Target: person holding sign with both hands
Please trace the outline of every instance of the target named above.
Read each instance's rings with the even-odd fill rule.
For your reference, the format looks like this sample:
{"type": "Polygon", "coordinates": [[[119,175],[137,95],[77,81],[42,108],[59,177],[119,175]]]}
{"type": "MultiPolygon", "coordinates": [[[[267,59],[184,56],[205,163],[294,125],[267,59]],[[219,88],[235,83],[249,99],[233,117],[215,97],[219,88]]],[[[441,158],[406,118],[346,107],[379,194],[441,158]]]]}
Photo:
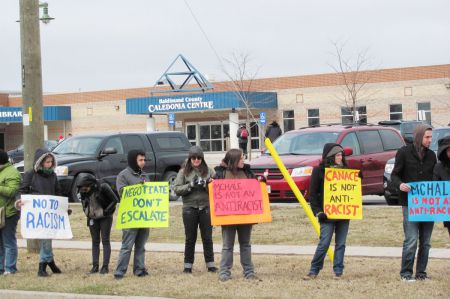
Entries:
{"type": "Polygon", "coordinates": [[[320,222],[320,239],[313,258],[309,272],[303,279],[308,280],[315,279],[323,267],[324,261],[326,255],[332,239],[333,233],[335,233],[335,239],[334,262],[333,269],[336,279],[341,278],[344,268],[344,258],[346,239],[349,227],[349,220],[336,220],[328,219],[327,215],[324,211],[324,190],[325,168],[346,168],[346,163],[343,149],[340,145],[333,143],[328,143],[324,145],[321,165],[313,169],[310,186],[310,202],[312,210],[320,222]]]}
{"type": "Polygon", "coordinates": [[[204,159],[204,155],[202,149],[197,146],[192,146],[189,151],[189,156],[184,166],[179,172],[174,184],[174,191],[178,196],[182,196],[183,204],[183,210],[182,214],[186,237],[184,257],[184,273],[192,273],[192,269],[194,261],[195,247],[197,236],[198,227],[199,227],[203,244],[205,262],[208,272],[217,272],[214,262],[214,257],[209,202],[209,197],[207,189],[207,185],[211,180],[211,178],[214,174],[214,170],[208,167],[204,159]]]}
{"type": "MultiPolygon", "coordinates": [[[[219,280],[223,282],[231,279],[231,269],[233,265],[233,251],[236,233],[237,231],[240,248],[240,256],[241,264],[243,268],[244,276],[247,279],[258,279],[254,271],[254,266],[252,262],[251,251],[251,233],[253,224],[240,224],[236,225],[222,225],[222,241],[223,239],[222,255],[219,274],[219,280]]],[[[216,175],[215,173],[214,179],[245,179],[254,178],[259,180],[257,181],[264,181],[263,177],[256,178],[250,168],[250,165],[244,163],[244,155],[242,149],[230,149],[226,154],[220,165],[215,168],[216,175]]]]}

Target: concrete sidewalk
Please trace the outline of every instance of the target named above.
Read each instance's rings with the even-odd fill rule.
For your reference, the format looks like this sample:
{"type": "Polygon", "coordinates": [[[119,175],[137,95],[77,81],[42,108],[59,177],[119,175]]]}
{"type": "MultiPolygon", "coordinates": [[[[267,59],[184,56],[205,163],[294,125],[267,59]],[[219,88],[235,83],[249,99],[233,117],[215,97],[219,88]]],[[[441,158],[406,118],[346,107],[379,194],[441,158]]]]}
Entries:
{"type": "MultiPolygon", "coordinates": [[[[347,246],[345,256],[362,257],[399,258],[403,252],[401,247],[380,247],[358,246],[347,246]]],[[[315,250],[316,246],[273,245],[254,245],[252,247],[252,254],[258,254],[281,255],[313,255],[315,250]]],[[[150,242],[146,244],[146,250],[153,252],[184,252],[184,244],[176,243],[154,243],[150,242]]],[[[91,250],[91,241],[53,240],[53,248],[68,249],[76,249],[91,250]]],[[[450,249],[442,248],[431,248],[429,258],[446,259],[450,259],[450,249]]],[[[112,250],[120,250],[121,242],[111,242],[112,250]]],[[[26,240],[19,238],[18,243],[19,247],[26,248],[26,240]]],[[[219,243],[214,246],[214,251],[218,253],[220,252],[222,247],[219,243]]],[[[196,252],[204,252],[201,243],[196,246],[196,252]]],[[[235,252],[239,252],[239,246],[234,246],[235,252]]]]}

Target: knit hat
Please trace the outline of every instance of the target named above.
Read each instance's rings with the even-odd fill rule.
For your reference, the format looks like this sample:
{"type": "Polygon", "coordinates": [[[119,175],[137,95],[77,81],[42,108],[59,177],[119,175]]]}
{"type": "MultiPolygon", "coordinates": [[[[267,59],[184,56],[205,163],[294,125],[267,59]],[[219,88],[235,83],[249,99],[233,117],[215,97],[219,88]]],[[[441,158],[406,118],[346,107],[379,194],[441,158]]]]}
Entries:
{"type": "Polygon", "coordinates": [[[199,157],[203,159],[204,158],[204,154],[202,148],[198,146],[192,146],[189,151],[189,158],[195,157],[199,157]]]}
{"type": "Polygon", "coordinates": [[[6,164],[9,160],[9,158],[7,152],[6,152],[2,150],[0,150],[0,165],[2,165],[6,164]]]}

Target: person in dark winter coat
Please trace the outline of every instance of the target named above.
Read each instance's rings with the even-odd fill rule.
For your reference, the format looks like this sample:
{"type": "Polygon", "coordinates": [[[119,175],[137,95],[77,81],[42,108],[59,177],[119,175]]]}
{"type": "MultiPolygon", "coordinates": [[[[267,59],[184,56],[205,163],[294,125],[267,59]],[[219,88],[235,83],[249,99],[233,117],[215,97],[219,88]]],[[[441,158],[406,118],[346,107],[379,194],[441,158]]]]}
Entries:
{"type": "MultiPolygon", "coordinates": [[[[252,262],[251,251],[251,233],[253,225],[251,224],[240,224],[238,225],[226,225],[222,226],[222,238],[223,242],[221,263],[219,273],[219,281],[226,281],[231,279],[231,269],[233,265],[233,251],[236,233],[237,231],[240,249],[241,264],[243,268],[244,277],[247,279],[258,279],[254,271],[254,266],[252,262]]],[[[244,164],[244,155],[241,149],[230,149],[226,154],[220,165],[215,168],[215,174],[214,179],[245,179],[254,178],[260,181],[265,179],[262,177],[255,177],[248,164],[244,164]]]]}
{"type": "MultiPolygon", "coordinates": [[[[54,154],[45,149],[39,149],[35,151],[34,166],[32,170],[28,171],[24,174],[23,181],[19,190],[19,194],[29,194],[52,195],[61,195],[61,192],[57,177],[54,171],[57,165],[56,158],[54,154]]],[[[49,266],[53,273],[58,274],[62,272],[57,266],[54,261],[52,246],[52,239],[46,239],[44,240],[40,240],[40,255],[38,276],[43,277],[47,277],[46,267],[49,266]]],[[[20,209],[21,203],[20,198],[16,203],[16,207],[20,209]]],[[[69,209],[69,214],[72,212],[69,209]]]]}
{"type": "Polygon", "coordinates": [[[335,245],[333,271],[337,279],[342,276],[344,268],[344,259],[346,239],[349,227],[349,220],[329,220],[324,212],[323,206],[324,186],[324,180],[325,168],[346,168],[346,163],[343,149],[340,145],[333,143],[328,143],[324,145],[321,164],[317,167],[314,167],[311,177],[310,187],[309,191],[311,208],[314,214],[318,219],[320,223],[320,239],[313,258],[309,272],[303,279],[308,280],[315,279],[323,267],[325,257],[332,239],[333,233],[335,233],[335,245]]]}
{"type": "Polygon", "coordinates": [[[432,139],[432,127],[428,125],[422,124],[415,128],[413,135],[413,143],[405,146],[399,149],[396,154],[394,167],[391,175],[392,185],[400,190],[400,201],[402,205],[403,219],[403,225],[405,237],[403,244],[401,270],[400,272],[401,280],[407,282],[412,282],[416,280],[423,280],[427,279],[426,269],[428,261],[429,251],[431,247],[430,241],[434,225],[434,222],[412,222],[408,220],[408,196],[407,194],[411,189],[409,182],[426,181],[431,181],[433,178],[433,172],[436,162],[436,156],[434,152],[429,149],[432,139]],[[413,268],[418,240],[419,242],[419,249],[417,257],[415,280],[413,277],[413,268]]]}
{"type": "Polygon", "coordinates": [[[249,137],[249,132],[246,127],[245,125],[241,125],[237,132],[236,136],[238,137],[238,141],[239,147],[243,152],[245,158],[247,155],[247,148],[249,137]]]}
{"type": "Polygon", "coordinates": [[[269,138],[271,142],[274,142],[278,137],[282,135],[282,131],[278,123],[274,120],[268,127],[266,130],[265,137],[265,138],[269,138]]]}
{"type": "MultiPolygon", "coordinates": [[[[145,245],[149,236],[149,228],[131,228],[131,229],[122,229],[122,242],[117,265],[114,275],[115,279],[122,279],[127,271],[128,266],[133,246],[135,251],[134,255],[133,274],[139,277],[144,277],[148,275],[145,265],[145,245]]],[[[128,167],[119,173],[116,180],[116,185],[119,196],[122,196],[123,190],[126,186],[144,183],[149,180],[143,172],[143,169],[145,165],[145,152],[142,150],[130,150],[128,153],[128,167]]]]}
{"type": "MultiPolygon", "coordinates": [[[[450,136],[448,136],[443,138],[438,141],[438,148],[437,155],[439,162],[435,166],[433,172],[433,180],[442,181],[450,181],[450,136]]],[[[444,222],[444,226],[447,227],[450,237],[450,221],[444,222]]]]}
{"type": "Polygon", "coordinates": [[[214,175],[214,170],[208,167],[204,158],[203,150],[198,146],[192,146],[189,151],[189,156],[184,166],[178,173],[177,177],[174,184],[174,191],[178,196],[182,196],[183,204],[183,210],[182,214],[186,237],[184,257],[184,273],[192,273],[197,235],[198,227],[200,229],[203,247],[204,258],[208,272],[217,272],[214,262],[214,256],[212,234],[212,229],[210,215],[208,187],[207,185],[211,180],[214,175]]]}
{"type": "Polygon", "coordinates": [[[113,219],[113,215],[117,204],[119,200],[115,193],[107,183],[99,183],[93,174],[86,173],[81,175],[77,185],[79,191],[78,196],[81,201],[84,213],[87,217],[87,224],[89,228],[92,240],[92,268],[90,271],[91,274],[99,272],[100,238],[103,245],[103,264],[100,273],[105,274],[109,272],[109,264],[111,252],[110,235],[113,219]]]}

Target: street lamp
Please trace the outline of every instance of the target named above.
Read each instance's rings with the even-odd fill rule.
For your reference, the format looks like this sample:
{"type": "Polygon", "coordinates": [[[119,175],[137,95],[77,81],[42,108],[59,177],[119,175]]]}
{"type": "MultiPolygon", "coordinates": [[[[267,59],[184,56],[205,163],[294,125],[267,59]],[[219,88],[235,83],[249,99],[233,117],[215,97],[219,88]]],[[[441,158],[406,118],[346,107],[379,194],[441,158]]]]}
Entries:
{"type": "Polygon", "coordinates": [[[54,18],[50,17],[48,13],[48,3],[44,2],[43,3],[39,3],[39,7],[42,8],[43,8],[43,14],[41,18],[40,19],[44,24],[48,24],[51,20],[54,20],[54,18]]]}

